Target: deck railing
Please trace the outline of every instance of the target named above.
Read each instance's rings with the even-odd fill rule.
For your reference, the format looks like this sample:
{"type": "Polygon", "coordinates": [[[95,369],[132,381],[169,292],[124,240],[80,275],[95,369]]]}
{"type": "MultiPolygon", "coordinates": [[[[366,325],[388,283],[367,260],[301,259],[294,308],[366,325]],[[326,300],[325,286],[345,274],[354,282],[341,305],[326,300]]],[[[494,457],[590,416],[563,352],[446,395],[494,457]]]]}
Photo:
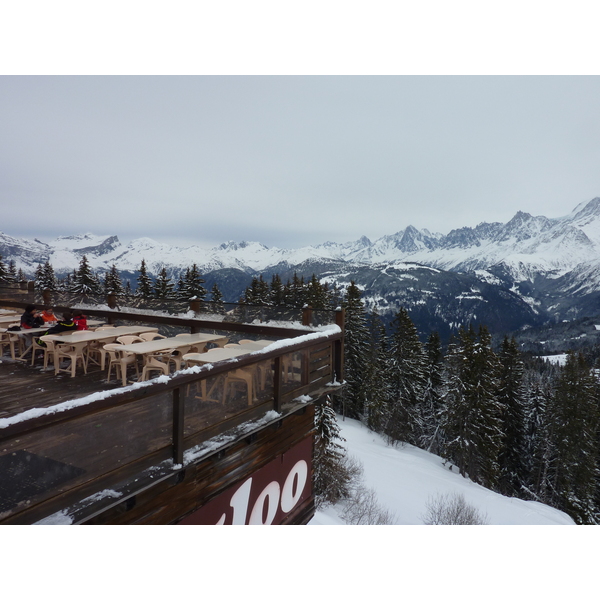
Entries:
{"type": "MultiPolygon", "coordinates": [[[[341,326],[314,332],[285,328],[213,322],[200,319],[161,318],[170,323],[186,324],[192,331],[204,328],[221,329],[236,327],[247,333],[279,335],[286,333],[288,338],[260,351],[218,363],[190,368],[171,376],[117,390],[105,391],[31,414],[0,420],[0,468],[6,473],[22,464],[39,470],[42,478],[30,483],[17,478],[12,489],[10,475],[0,487],[0,522],[30,523],[52,514],[63,507],[109,489],[114,485],[162,463],[186,464],[186,454],[202,443],[245,422],[263,417],[270,411],[290,412],[315,391],[321,393],[329,384],[343,381],[343,312],[337,316],[341,326]]],[[[153,320],[157,317],[120,313],[119,318],[153,320]]],[[[100,316],[107,312],[89,309],[88,313],[100,316]]]]}
{"type": "Polygon", "coordinates": [[[261,323],[296,323],[311,326],[332,324],[336,322],[335,310],[331,309],[296,308],[282,305],[255,305],[235,303],[221,303],[218,307],[210,301],[165,299],[132,295],[121,295],[75,294],[63,291],[54,291],[41,289],[28,282],[21,285],[0,285],[0,298],[20,307],[29,304],[40,306],[51,306],[58,310],[66,308],[79,308],[86,312],[101,307],[119,312],[134,313],[158,313],[166,316],[185,315],[192,313],[197,317],[224,323],[254,324],[261,323]]]}

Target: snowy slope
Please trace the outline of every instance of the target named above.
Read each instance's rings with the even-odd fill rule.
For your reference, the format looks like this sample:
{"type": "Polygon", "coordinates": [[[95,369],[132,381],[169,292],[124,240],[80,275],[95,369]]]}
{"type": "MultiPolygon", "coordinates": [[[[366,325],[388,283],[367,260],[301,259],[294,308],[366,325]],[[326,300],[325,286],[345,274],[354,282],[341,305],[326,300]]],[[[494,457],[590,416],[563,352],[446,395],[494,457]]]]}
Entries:
{"type": "MultiPolygon", "coordinates": [[[[410,445],[394,447],[388,446],[382,437],[355,420],[338,418],[341,434],[346,440],[345,445],[350,455],[358,459],[364,467],[364,484],[376,491],[378,504],[393,513],[397,524],[410,525],[423,524],[422,516],[426,511],[426,504],[440,494],[463,494],[467,503],[478,509],[479,513],[487,515],[489,525],[574,525],[573,520],[564,513],[541,503],[502,496],[464,478],[454,469],[450,471],[441,458],[410,445]]],[[[310,525],[325,525],[346,524],[339,516],[336,507],[328,507],[317,512],[310,525]]]]}

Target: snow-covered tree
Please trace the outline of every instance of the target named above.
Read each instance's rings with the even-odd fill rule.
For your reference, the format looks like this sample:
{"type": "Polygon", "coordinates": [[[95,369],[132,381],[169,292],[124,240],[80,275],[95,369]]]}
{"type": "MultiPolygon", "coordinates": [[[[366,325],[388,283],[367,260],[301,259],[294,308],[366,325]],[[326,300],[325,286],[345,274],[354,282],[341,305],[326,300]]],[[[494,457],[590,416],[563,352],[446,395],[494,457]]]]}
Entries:
{"type": "Polygon", "coordinates": [[[104,292],[106,295],[110,294],[114,294],[118,296],[123,295],[124,291],[122,281],[118,270],[117,269],[114,263],[106,273],[104,280],[104,292]]]}
{"type": "Polygon", "coordinates": [[[165,300],[172,300],[175,298],[174,285],[167,272],[166,267],[163,267],[160,271],[154,283],[153,291],[156,299],[165,300]]]}
{"type": "Polygon", "coordinates": [[[369,392],[369,371],[370,335],[367,327],[365,310],[360,291],[353,280],[346,290],[346,298],[344,302],[345,313],[344,371],[347,384],[344,392],[345,412],[350,417],[359,418],[364,414],[365,406],[369,392]]]}
{"type": "Polygon", "coordinates": [[[390,414],[386,429],[386,433],[391,441],[399,441],[421,446],[424,433],[424,425],[422,415],[422,403],[427,384],[427,369],[426,356],[415,327],[406,310],[401,306],[391,323],[392,329],[389,367],[390,387],[390,414]]]}
{"type": "Polygon", "coordinates": [[[499,472],[498,456],[501,448],[502,436],[501,406],[496,399],[498,384],[497,378],[499,367],[497,358],[491,349],[491,338],[485,328],[480,328],[478,337],[471,326],[468,330],[460,329],[458,343],[451,346],[447,356],[447,379],[446,388],[442,401],[444,405],[441,422],[444,442],[443,455],[458,467],[461,474],[493,490],[497,483],[499,472]]]}
{"type": "Polygon", "coordinates": [[[142,259],[137,280],[137,286],[136,295],[139,297],[148,299],[153,296],[153,283],[152,279],[148,274],[146,263],[144,259],[142,259]]]}
{"type": "Polygon", "coordinates": [[[524,367],[516,341],[505,336],[498,357],[500,362],[499,383],[497,399],[502,407],[502,429],[503,437],[499,460],[500,472],[498,486],[498,490],[506,496],[522,496],[524,483],[526,476],[525,419],[525,403],[523,383],[524,367]]]}
{"type": "Polygon", "coordinates": [[[214,283],[211,289],[211,294],[210,309],[213,313],[218,314],[224,314],[225,312],[224,304],[223,300],[223,296],[217,284],[218,283],[214,283]]]}
{"type": "Polygon", "coordinates": [[[443,380],[443,355],[440,337],[438,332],[432,332],[425,346],[426,360],[426,386],[423,394],[422,409],[423,426],[422,447],[430,452],[439,453],[441,448],[439,433],[439,426],[441,406],[441,399],[443,380]]]}
{"type": "Polygon", "coordinates": [[[83,297],[100,295],[101,291],[98,278],[94,274],[91,269],[87,257],[83,255],[80,262],[78,270],[75,271],[71,282],[71,286],[69,291],[77,296],[83,296],[83,297]]]}
{"type": "Polygon", "coordinates": [[[599,412],[596,380],[581,354],[569,353],[564,368],[557,381],[555,395],[547,410],[547,416],[554,460],[550,464],[548,476],[550,491],[550,504],[572,516],[578,524],[594,524],[598,522],[597,507],[595,499],[598,482],[598,438],[599,412]]]}
{"type": "Polygon", "coordinates": [[[194,263],[191,268],[187,268],[183,278],[181,278],[178,288],[178,296],[180,300],[188,301],[193,298],[203,302],[205,299],[207,291],[202,284],[206,282],[201,276],[200,272],[196,264],[194,263]]]}
{"type": "Polygon", "coordinates": [[[1,254],[0,256],[0,283],[8,283],[9,281],[9,273],[7,267],[3,261],[1,254]]]}
{"type": "Polygon", "coordinates": [[[348,496],[351,476],[344,464],[345,451],[340,442],[345,441],[340,434],[340,429],[329,397],[323,403],[315,405],[314,467],[314,492],[317,504],[322,505],[334,503],[343,498],[348,496]]]}
{"type": "Polygon", "coordinates": [[[383,431],[388,418],[390,391],[388,372],[389,368],[389,361],[388,342],[385,327],[376,309],[373,309],[368,318],[367,324],[371,335],[370,344],[370,351],[367,374],[368,388],[365,400],[364,419],[368,427],[373,430],[379,432],[383,431]]]}

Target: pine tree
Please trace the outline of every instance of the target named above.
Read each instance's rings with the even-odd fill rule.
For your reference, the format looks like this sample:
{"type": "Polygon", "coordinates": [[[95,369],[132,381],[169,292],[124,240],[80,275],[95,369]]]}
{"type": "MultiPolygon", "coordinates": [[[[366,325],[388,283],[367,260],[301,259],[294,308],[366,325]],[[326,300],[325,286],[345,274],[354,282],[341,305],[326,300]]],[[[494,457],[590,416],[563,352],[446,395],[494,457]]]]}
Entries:
{"type": "Polygon", "coordinates": [[[217,283],[215,282],[212,287],[211,292],[211,298],[210,307],[212,312],[216,314],[225,314],[225,309],[223,300],[223,296],[218,287],[217,283]]]}
{"type": "Polygon", "coordinates": [[[314,448],[314,493],[319,505],[334,503],[348,495],[349,476],[343,465],[345,454],[344,447],[339,443],[345,441],[340,432],[335,413],[328,397],[323,403],[315,405],[315,425],[314,448]]]}
{"type": "Polygon", "coordinates": [[[443,355],[440,337],[438,332],[432,332],[429,337],[425,347],[425,351],[427,358],[427,364],[426,375],[427,379],[423,397],[422,410],[424,430],[422,440],[422,447],[433,453],[439,453],[441,449],[441,443],[439,433],[439,427],[441,407],[441,399],[443,380],[443,355]]]}
{"type": "Polygon", "coordinates": [[[389,369],[388,343],[385,327],[375,307],[369,316],[367,324],[371,335],[370,344],[370,354],[367,369],[367,384],[368,388],[365,401],[364,418],[367,425],[370,429],[379,432],[383,431],[388,418],[390,391],[388,375],[389,369]]]}
{"type": "Polygon", "coordinates": [[[524,462],[526,473],[526,482],[524,488],[530,497],[541,502],[548,502],[548,475],[551,457],[549,426],[547,415],[547,408],[552,401],[553,393],[553,382],[551,376],[530,368],[524,373],[525,403],[525,437],[524,462]]]}
{"type": "Polygon", "coordinates": [[[352,280],[346,291],[345,310],[345,325],[344,360],[345,378],[347,385],[344,394],[345,414],[353,418],[360,418],[364,413],[369,391],[368,370],[370,349],[369,344],[369,333],[366,323],[366,316],[363,302],[361,298],[361,292],[352,280]]]}
{"type": "Polygon", "coordinates": [[[43,276],[43,289],[48,289],[54,292],[57,288],[57,280],[55,274],[54,269],[49,261],[46,261],[43,268],[44,275],[43,276]]]}
{"type": "Polygon", "coordinates": [[[79,269],[75,271],[71,283],[70,292],[80,297],[96,296],[100,295],[100,287],[98,278],[95,276],[90,267],[87,257],[83,255],[79,265],[79,269]]]}
{"type": "Polygon", "coordinates": [[[175,298],[174,285],[167,273],[166,267],[162,267],[154,283],[153,291],[156,299],[165,300],[172,300],[175,298]]]}
{"type": "Polygon", "coordinates": [[[498,489],[502,494],[509,496],[522,496],[524,483],[526,475],[525,452],[525,402],[523,385],[524,367],[516,340],[505,337],[502,343],[499,355],[501,369],[499,375],[499,386],[497,398],[502,407],[502,428],[503,438],[502,447],[498,458],[500,470],[498,489]]]}
{"type": "Polygon", "coordinates": [[[18,275],[16,267],[14,260],[10,260],[9,262],[8,269],[9,282],[12,283],[16,282],[17,280],[18,275]]]}
{"type": "Polygon", "coordinates": [[[204,301],[207,293],[207,290],[201,285],[205,283],[205,281],[201,276],[200,272],[196,264],[194,263],[191,268],[186,269],[185,276],[183,280],[183,293],[185,297],[180,298],[184,300],[196,299],[202,302],[204,301]]]}
{"type": "Polygon", "coordinates": [[[552,505],[567,513],[579,524],[597,524],[597,508],[595,500],[597,484],[598,438],[599,412],[597,397],[597,385],[595,379],[581,354],[569,353],[563,371],[558,379],[554,399],[548,407],[547,414],[554,459],[549,469],[550,500],[552,505]]]}
{"type": "Polygon", "coordinates": [[[2,259],[2,257],[0,254],[0,283],[9,283],[9,273],[7,268],[5,264],[2,259]]]}
{"type": "Polygon", "coordinates": [[[498,360],[491,349],[491,338],[485,328],[480,328],[478,338],[471,326],[468,331],[460,330],[458,343],[451,346],[447,359],[448,370],[446,388],[442,401],[444,406],[442,415],[441,426],[444,442],[443,455],[457,466],[461,474],[482,485],[491,489],[495,488],[499,473],[498,456],[502,441],[501,405],[496,401],[497,387],[498,360]]]}
{"type": "Polygon", "coordinates": [[[421,446],[424,432],[424,425],[422,411],[422,404],[427,382],[427,376],[426,357],[415,326],[404,308],[400,308],[392,322],[392,335],[390,351],[390,417],[387,424],[386,433],[391,441],[401,441],[421,446]]]}
{"type": "Polygon", "coordinates": [[[148,274],[146,264],[143,258],[139,270],[139,275],[137,279],[137,288],[136,295],[139,297],[148,299],[153,296],[153,290],[154,286],[151,278],[148,274]]]}
{"type": "Polygon", "coordinates": [[[305,301],[309,306],[316,310],[323,310],[327,308],[328,302],[327,296],[325,290],[317,278],[315,274],[313,274],[306,288],[305,301]]]}
{"type": "Polygon", "coordinates": [[[284,303],[284,287],[282,283],[281,279],[279,275],[276,274],[272,276],[269,293],[269,303],[273,306],[282,306],[284,303]]]}
{"type": "Polygon", "coordinates": [[[104,280],[104,292],[106,295],[113,294],[118,296],[122,296],[124,292],[121,277],[114,263],[106,273],[104,280]]]}

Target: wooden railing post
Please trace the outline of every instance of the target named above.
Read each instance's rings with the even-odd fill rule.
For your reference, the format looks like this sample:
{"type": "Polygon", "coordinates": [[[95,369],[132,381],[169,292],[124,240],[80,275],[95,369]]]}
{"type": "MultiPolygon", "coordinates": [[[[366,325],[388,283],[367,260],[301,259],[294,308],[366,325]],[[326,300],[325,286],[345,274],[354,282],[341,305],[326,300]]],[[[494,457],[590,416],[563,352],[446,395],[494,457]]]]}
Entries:
{"type": "Polygon", "coordinates": [[[302,325],[305,326],[310,326],[312,325],[313,317],[312,307],[307,305],[305,305],[302,310],[302,325]]]}
{"type": "Polygon", "coordinates": [[[184,403],[182,397],[181,399],[180,387],[178,387],[173,389],[173,459],[175,464],[183,464],[183,449],[184,427],[184,403]]]}
{"type": "Polygon", "coordinates": [[[334,368],[335,380],[341,383],[344,379],[344,343],[345,321],[345,308],[338,308],[336,311],[336,324],[342,329],[342,338],[334,341],[334,368]]]}
{"type": "Polygon", "coordinates": [[[274,359],[274,379],[273,383],[274,405],[274,410],[279,413],[281,409],[282,385],[282,361],[281,356],[276,356],[274,359]]]}

